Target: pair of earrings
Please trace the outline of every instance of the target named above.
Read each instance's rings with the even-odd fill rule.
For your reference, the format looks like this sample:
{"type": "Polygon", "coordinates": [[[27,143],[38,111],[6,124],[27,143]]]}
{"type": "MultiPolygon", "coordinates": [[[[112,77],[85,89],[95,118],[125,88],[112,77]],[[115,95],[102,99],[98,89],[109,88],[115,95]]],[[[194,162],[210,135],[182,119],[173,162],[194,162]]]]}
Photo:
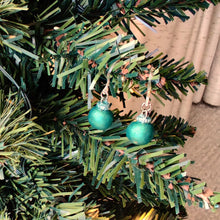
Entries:
{"type": "MultiPolygon", "coordinates": [[[[136,119],[137,120],[133,122],[127,127],[126,131],[126,135],[130,141],[134,144],[139,145],[143,145],[149,143],[152,139],[154,135],[154,129],[151,123],[151,118],[149,117],[149,113],[151,110],[150,98],[151,86],[151,77],[149,77],[148,88],[146,102],[142,104],[141,108],[142,112],[141,113],[136,119]]],[[[108,81],[106,85],[101,94],[101,99],[96,105],[96,106],[91,109],[88,115],[88,120],[92,127],[99,130],[105,130],[110,127],[113,121],[113,114],[109,109],[110,105],[108,102],[108,81]]]]}

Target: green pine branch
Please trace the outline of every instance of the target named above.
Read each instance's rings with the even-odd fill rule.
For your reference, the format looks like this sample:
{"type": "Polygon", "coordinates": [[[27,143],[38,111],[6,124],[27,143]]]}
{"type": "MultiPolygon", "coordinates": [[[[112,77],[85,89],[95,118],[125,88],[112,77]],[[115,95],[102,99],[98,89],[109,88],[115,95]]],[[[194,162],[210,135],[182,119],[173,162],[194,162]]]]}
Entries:
{"type": "Polygon", "coordinates": [[[44,145],[44,137],[43,133],[46,133],[41,126],[40,126],[33,121],[35,119],[28,119],[26,118],[29,112],[22,110],[24,107],[23,101],[18,99],[18,97],[10,95],[6,96],[1,91],[2,101],[1,105],[0,128],[1,126],[0,133],[0,141],[1,145],[0,150],[1,162],[3,163],[8,160],[14,161],[16,165],[18,158],[25,158],[33,160],[36,163],[43,163],[43,160],[41,159],[49,149],[48,147],[44,145]]]}
{"type": "Polygon", "coordinates": [[[113,64],[114,65],[111,78],[110,86],[112,95],[115,97],[119,88],[123,91],[129,93],[132,88],[139,86],[139,94],[142,95],[146,93],[146,85],[148,81],[147,76],[148,66],[151,65],[158,70],[154,78],[154,89],[158,95],[165,99],[175,98],[180,99],[179,94],[175,91],[178,90],[185,95],[188,91],[187,86],[193,91],[196,90],[198,85],[206,83],[206,77],[204,72],[196,73],[192,64],[182,63],[182,60],[175,62],[173,60],[167,61],[166,56],[162,57],[162,53],[154,57],[149,57],[144,46],[139,44],[135,41],[130,41],[129,36],[117,36],[113,38],[103,39],[103,36],[108,36],[113,33],[114,29],[109,30],[107,21],[112,17],[108,17],[105,19],[100,19],[97,23],[87,27],[87,33],[81,31],[85,24],[83,23],[77,26],[74,25],[75,21],[71,25],[70,20],[62,26],[66,29],[61,28],[55,31],[48,33],[45,37],[48,47],[39,52],[37,55],[44,54],[42,62],[36,62],[36,65],[41,67],[36,75],[40,78],[42,72],[47,70],[47,74],[53,76],[52,85],[63,89],[67,86],[76,90],[80,89],[85,99],[87,91],[87,78],[90,73],[92,78],[91,88],[98,90],[97,85],[104,84],[106,80],[107,74],[113,64]],[[165,86],[159,87],[157,86],[163,76],[166,79],[165,86]],[[58,47],[54,51],[54,39],[58,47]],[[56,39],[58,36],[62,36],[61,40],[56,39]],[[101,35],[97,33],[100,31],[101,35]],[[125,69],[126,73],[123,72],[125,69]]]}
{"type": "MultiPolygon", "coordinates": [[[[1,215],[10,216],[14,219],[42,219],[46,216],[70,219],[85,217],[90,209],[98,210],[101,217],[116,218],[118,212],[125,210],[133,203],[141,203],[146,207],[154,207],[152,218],[157,215],[156,208],[169,210],[168,214],[162,214],[162,219],[170,214],[175,218],[182,210],[186,203],[197,202],[200,206],[213,207],[220,201],[219,192],[205,198],[205,183],[200,183],[195,179],[187,176],[185,171],[192,161],[185,160],[186,154],[177,154],[177,149],[184,144],[187,138],[193,136],[195,129],[182,119],[167,117],[153,113],[151,115],[153,125],[156,131],[153,139],[150,143],[140,146],[132,144],[125,135],[127,126],[133,119],[133,112],[121,117],[119,109],[113,110],[114,121],[111,127],[104,131],[91,128],[88,122],[88,113],[91,102],[91,92],[98,101],[109,76],[109,84],[110,96],[123,98],[123,92],[137,96],[145,96],[149,85],[149,75],[152,74],[152,94],[159,99],[180,99],[179,92],[186,95],[189,89],[195,91],[199,85],[208,83],[204,72],[195,73],[193,65],[182,61],[168,60],[166,56],[149,51],[135,40],[130,29],[130,24],[135,17],[152,26],[162,17],[167,22],[177,17],[183,20],[188,19],[186,11],[196,12],[200,8],[204,10],[209,7],[210,1],[134,1],[76,1],[65,0],[61,2],[49,0],[45,1],[28,2],[28,11],[24,3],[16,5],[11,1],[4,1],[0,6],[0,63],[9,75],[0,73],[0,84],[6,94],[11,90],[17,89],[26,94],[31,102],[33,115],[37,117],[34,122],[30,119],[20,98],[11,99],[11,95],[7,96],[1,91],[0,102],[1,119],[0,142],[1,167],[0,172],[1,215]],[[131,34],[125,36],[118,33],[118,27],[131,34]]],[[[218,0],[211,3],[217,4],[218,0]]]]}
{"type": "MultiPolygon", "coordinates": [[[[27,5],[26,3],[22,2],[17,3],[17,4],[12,1],[1,1],[0,8],[0,34],[3,35],[3,34],[10,35],[15,35],[20,32],[25,33],[27,30],[27,25],[23,24],[22,23],[19,18],[18,14],[20,13],[18,12],[26,11],[28,10],[27,5]]],[[[1,40],[0,43],[1,45],[1,40]]]]}
{"type": "MultiPolygon", "coordinates": [[[[75,10],[79,13],[91,20],[95,19],[108,13],[112,13],[116,19],[113,19],[113,26],[119,24],[122,29],[128,33],[132,33],[130,26],[131,22],[135,25],[134,19],[138,20],[145,25],[149,27],[152,26],[156,26],[156,24],[160,24],[160,18],[162,18],[166,24],[171,21],[176,17],[180,18],[184,22],[190,18],[187,12],[194,14],[200,9],[205,11],[211,4],[215,5],[220,1],[203,1],[199,0],[189,1],[180,1],[182,2],[176,0],[172,1],[152,1],[146,0],[124,1],[118,1],[114,0],[110,1],[103,1],[99,0],[97,1],[83,1],[83,3],[75,3],[75,10]]],[[[144,34],[140,29],[139,31],[144,34]]]]}
{"type": "MultiPolygon", "coordinates": [[[[73,17],[67,21],[62,23],[51,31],[46,29],[42,32],[41,28],[35,32],[40,34],[35,38],[35,34],[31,37],[36,39],[35,45],[21,35],[11,39],[7,39],[3,40],[5,53],[9,53],[9,57],[13,57],[15,63],[19,64],[20,70],[14,67],[13,72],[20,79],[19,72],[23,73],[24,84],[31,83],[29,86],[33,88],[33,81],[36,81],[34,86],[38,86],[38,82],[42,77],[44,73],[53,77],[52,82],[53,87],[65,89],[67,86],[76,90],[80,89],[85,99],[87,91],[87,77],[91,74],[93,84],[89,86],[93,89],[99,90],[103,87],[96,86],[106,82],[106,75],[113,63],[117,63],[113,69],[110,86],[112,95],[116,97],[118,89],[128,93],[133,93],[133,89],[138,95],[142,95],[146,93],[146,85],[148,81],[147,76],[148,66],[151,65],[159,71],[155,75],[153,88],[156,92],[155,96],[159,96],[165,99],[175,98],[180,99],[177,89],[186,96],[189,87],[193,92],[201,84],[206,83],[205,72],[196,73],[192,64],[186,65],[182,60],[175,62],[172,60],[168,61],[166,56],[162,57],[162,53],[153,57],[149,56],[144,46],[139,44],[135,41],[130,41],[132,36],[124,36],[120,35],[113,38],[102,39],[106,36],[110,36],[117,30],[113,28],[109,29],[109,22],[114,18],[111,16],[102,18],[92,25],[87,21],[77,24],[76,19],[73,17]],[[159,86],[161,78],[165,78],[165,85],[159,86]],[[26,71],[31,71],[33,75],[25,76],[26,71]],[[36,50],[35,47],[40,43],[44,45],[36,50]],[[19,62],[23,59],[23,63],[19,62]],[[28,62],[28,65],[23,65],[28,62]]],[[[5,54],[1,56],[5,59],[5,54]]]]}
{"type": "Polygon", "coordinates": [[[195,127],[189,125],[188,122],[183,119],[179,118],[180,119],[173,117],[175,116],[166,116],[158,115],[155,113],[150,117],[152,117],[155,130],[157,131],[157,138],[158,142],[167,143],[174,144],[172,145],[179,144],[183,146],[184,146],[185,142],[186,141],[188,137],[193,137],[196,131],[195,127]]]}
{"type": "Polygon", "coordinates": [[[176,0],[172,1],[156,1],[140,0],[142,1],[137,1],[129,2],[119,1],[122,5],[127,13],[131,12],[130,10],[134,10],[133,13],[134,13],[140,16],[140,18],[144,21],[148,21],[152,22],[161,23],[156,19],[159,18],[163,18],[166,24],[170,21],[174,20],[175,16],[176,17],[180,18],[183,22],[189,19],[189,17],[186,12],[191,12],[189,13],[195,14],[199,9],[204,10],[205,10],[212,4],[216,5],[219,1],[203,1],[199,0],[189,1],[181,1],[181,2],[176,0]]]}
{"type": "Polygon", "coordinates": [[[81,198],[83,184],[81,181],[80,174],[76,172],[77,168],[76,165],[67,165],[67,162],[55,160],[49,160],[49,157],[46,164],[37,165],[30,161],[31,160],[20,159],[20,164],[15,167],[9,163],[5,164],[3,168],[3,172],[4,177],[0,179],[1,185],[0,189],[1,195],[0,207],[2,211],[5,207],[11,219],[44,219],[46,215],[55,218],[67,217],[65,219],[71,219],[79,217],[85,217],[85,213],[89,206],[86,208],[84,201],[87,198],[81,198]]]}

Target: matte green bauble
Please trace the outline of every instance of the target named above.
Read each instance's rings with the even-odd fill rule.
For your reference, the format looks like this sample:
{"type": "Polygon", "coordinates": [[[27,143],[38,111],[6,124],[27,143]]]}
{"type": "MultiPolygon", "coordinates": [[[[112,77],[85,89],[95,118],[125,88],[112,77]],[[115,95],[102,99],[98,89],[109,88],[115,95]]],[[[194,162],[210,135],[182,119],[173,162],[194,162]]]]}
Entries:
{"type": "MultiPolygon", "coordinates": [[[[154,135],[154,129],[151,123],[147,122],[145,122],[137,120],[138,121],[133,122],[127,127],[126,131],[126,135],[131,142],[137,145],[143,145],[149,143],[152,139],[154,135]]],[[[149,117],[148,119],[150,120],[149,117]]]]}
{"type": "Polygon", "coordinates": [[[88,120],[92,127],[99,130],[105,130],[110,127],[113,121],[113,114],[109,109],[108,111],[109,103],[106,101],[102,101],[104,102],[98,102],[96,106],[91,109],[88,115],[88,120]]]}

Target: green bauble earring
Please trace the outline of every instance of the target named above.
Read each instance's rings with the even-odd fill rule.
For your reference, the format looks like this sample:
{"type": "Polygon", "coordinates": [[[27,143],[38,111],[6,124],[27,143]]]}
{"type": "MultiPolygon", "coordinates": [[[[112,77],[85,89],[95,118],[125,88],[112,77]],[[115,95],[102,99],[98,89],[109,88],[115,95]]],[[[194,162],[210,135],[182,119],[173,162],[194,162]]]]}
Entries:
{"type": "Polygon", "coordinates": [[[130,141],[134,144],[139,145],[144,145],[148,143],[153,139],[154,135],[154,128],[152,124],[151,123],[151,119],[148,115],[151,109],[150,99],[151,87],[151,74],[150,74],[148,82],[148,90],[146,100],[146,102],[142,104],[141,108],[142,112],[136,119],[137,120],[133,122],[127,127],[126,131],[126,135],[130,141]]]}
{"type": "Polygon", "coordinates": [[[113,114],[109,109],[110,104],[106,101],[108,100],[101,100],[91,109],[88,115],[88,120],[92,127],[99,130],[105,130],[110,127],[113,121],[113,114]]]}
{"type": "Polygon", "coordinates": [[[153,125],[149,122],[151,122],[151,118],[146,116],[142,113],[137,117],[136,121],[131,123],[127,128],[126,131],[126,135],[131,142],[137,145],[144,145],[150,142],[154,136],[154,130],[153,125]]]}

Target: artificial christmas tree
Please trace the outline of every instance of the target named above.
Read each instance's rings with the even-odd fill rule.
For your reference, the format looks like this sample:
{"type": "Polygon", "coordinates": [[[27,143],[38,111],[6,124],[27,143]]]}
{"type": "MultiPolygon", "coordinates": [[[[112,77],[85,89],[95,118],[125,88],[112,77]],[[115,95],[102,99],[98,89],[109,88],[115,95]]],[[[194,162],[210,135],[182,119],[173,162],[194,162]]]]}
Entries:
{"type": "Polygon", "coordinates": [[[130,140],[134,137],[133,130],[126,131],[135,119],[135,112],[124,113],[119,109],[108,109],[109,105],[105,96],[109,95],[127,105],[124,96],[146,97],[147,108],[152,95],[162,103],[162,100],[179,99],[179,93],[187,94],[189,89],[195,91],[198,85],[208,82],[204,72],[195,73],[193,64],[184,63],[150,51],[136,40],[130,27],[131,23],[136,26],[135,19],[140,21],[152,30],[155,25],[159,23],[158,18],[162,18],[167,23],[176,17],[184,21],[189,18],[184,12],[189,11],[195,14],[198,9],[205,10],[211,4],[216,4],[220,1],[135,1],[105,1],[101,0],[91,1],[42,1],[20,1],[0,0],[0,67],[1,72],[0,129],[0,192],[1,196],[0,205],[2,219],[176,219],[185,216],[185,205],[195,203],[203,207],[214,209],[220,200],[220,194],[209,190],[195,178],[187,176],[186,169],[192,161],[184,161],[185,154],[178,154],[177,149],[185,144],[186,138],[194,135],[195,129],[182,119],[171,116],[162,116],[153,111],[142,110],[146,117],[140,123],[148,126],[145,132],[140,129],[141,136],[138,140],[146,137],[147,141],[134,143],[130,140]]]}

